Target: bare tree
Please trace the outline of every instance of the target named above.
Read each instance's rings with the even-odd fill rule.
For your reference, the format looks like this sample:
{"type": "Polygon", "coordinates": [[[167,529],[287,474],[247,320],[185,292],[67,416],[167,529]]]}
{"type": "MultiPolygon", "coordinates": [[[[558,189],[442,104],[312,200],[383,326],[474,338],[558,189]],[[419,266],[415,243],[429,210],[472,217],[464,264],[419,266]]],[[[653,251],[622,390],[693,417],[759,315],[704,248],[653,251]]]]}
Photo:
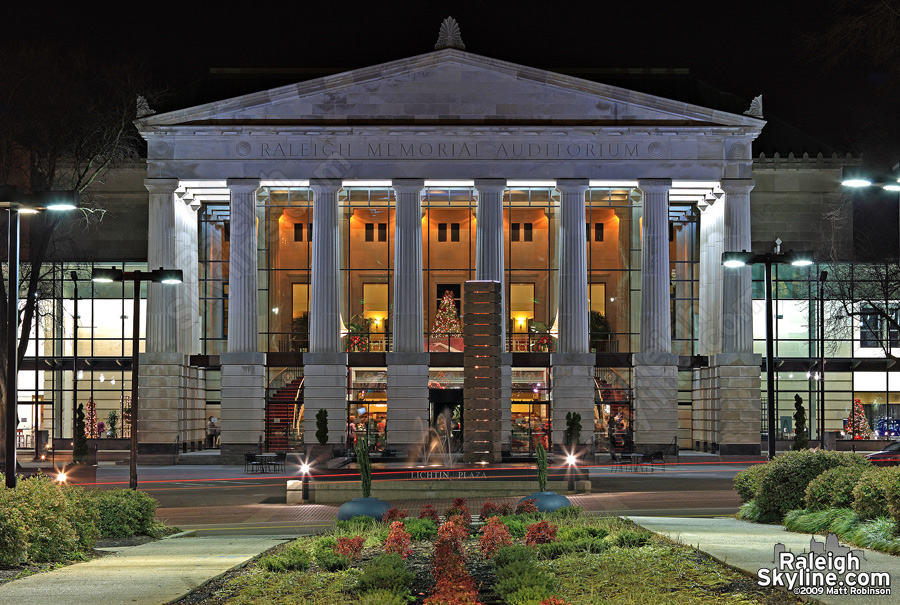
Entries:
{"type": "MultiPolygon", "coordinates": [[[[42,42],[31,46],[9,45],[0,49],[0,184],[14,184],[27,191],[72,190],[82,193],[82,208],[77,219],[48,213],[28,217],[22,220],[21,236],[22,248],[19,315],[20,337],[17,353],[19,364],[24,357],[28,344],[28,337],[39,318],[40,302],[45,296],[46,278],[54,260],[68,257],[71,230],[90,226],[102,219],[103,210],[95,207],[87,188],[101,180],[109,170],[139,157],[143,144],[133,124],[138,107],[137,95],[146,95],[149,87],[141,69],[112,60],[101,64],[82,52],[42,42]]],[[[7,393],[6,372],[1,372],[0,377],[3,405],[0,409],[0,440],[5,434],[5,405],[15,401],[17,395],[7,393]]],[[[11,337],[5,321],[0,321],[0,365],[8,365],[6,341],[11,337]]],[[[7,280],[5,275],[0,284],[0,318],[7,315],[7,280]]],[[[7,236],[7,222],[3,220],[0,233],[4,243],[7,236]]]]}

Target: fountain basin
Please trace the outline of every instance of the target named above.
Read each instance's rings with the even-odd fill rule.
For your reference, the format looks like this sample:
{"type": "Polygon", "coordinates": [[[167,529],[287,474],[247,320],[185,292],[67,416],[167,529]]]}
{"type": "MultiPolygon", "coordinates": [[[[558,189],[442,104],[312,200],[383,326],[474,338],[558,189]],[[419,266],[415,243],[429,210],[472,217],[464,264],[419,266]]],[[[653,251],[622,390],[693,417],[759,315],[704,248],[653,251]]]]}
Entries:
{"type": "Polygon", "coordinates": [[[571,506],[570,500],[566,497],[553,492],[536,492],[529,495],[519,501],[520,505],[525,499],[531,499],[535,500],[535,504],[539,512],[551,512],[564,507],[571,506]]]}

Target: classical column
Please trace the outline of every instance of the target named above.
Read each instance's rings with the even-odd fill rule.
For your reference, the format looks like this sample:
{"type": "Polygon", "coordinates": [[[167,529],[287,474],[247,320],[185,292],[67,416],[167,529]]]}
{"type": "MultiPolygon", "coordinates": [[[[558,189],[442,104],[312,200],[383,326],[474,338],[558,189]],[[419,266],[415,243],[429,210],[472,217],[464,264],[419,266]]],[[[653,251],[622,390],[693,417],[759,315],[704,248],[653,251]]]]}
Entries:
{"type": "Polygon", "coordinates": [[[418,179],[395,179],[391,184],[396,194],[394,260],[393,351],[399,353],[419,353],[424,351],[424,313],[421,193],[425,181],[418,179]]]}
{"type": "Polygon", "coordinates": [[[176,206],[176,255],[173,265],[166,268],[182,269],[183,274],[183,286],[178,288],[178,315],[177,328],[178,350],[186,354],[199,354],[199,332],[195,329],[198,325],[199,314],[198,267],[197,240],[197,211],[180,199],[176,206]]]}
{"type": "Polygon", "coordinates": [[[658,450],[672,442],[677,433],[677,369],[678,358],[671,350],[670,277],[668,223],[668,195],[671,184],[670,179],[642,179],[637,182],[643,196],[642,238],[641,321],[640,353],[634,354],[634,441],[639,451],[645,452],[658,450]]]}
{"type": "MultiPolygon", "coordinates": [[[[176,239],[176,201],[174,193],[179,183],[178,179],[145,179],[145,186],[149,192],[148,259],[148,269],[152,270],[160,267],[175,268],[178,247],[176,239]]],[[[178,346],[177,289],[163,284],[148,283],[147,319],[146,324],[146,352],[177,352],[178,346]]]]}
{"type": "Polygon", "coordinates": [[[338,194],[342,186],[341,179],[310,179],[310,187],[313,193],[313,231],[311,269],[309,327],[310,340],[309,353],[304,353],[304,394],[305,404],[304,427],[307,445],[315,443],[313,436],[316,430],[316,412],[324,408],[328,415],[329,445],[342,444],[347,431],[347,354],[341,350],[341,244],[338,194]]]}
{"type": "Polygon", "coordinates": [[[258,270],[257,191],[260,185],[259,179],[231,178],[226,181],[230,194],[230,217],[228,303],[228,332],[227,353],[220,354],[221,370],[221,452],[223,463],[239,462],[243,453],[256,446],[265,433],[265,354],[258,351],[258,270]]]}
{"type": "MultiPolygon", "coordinates": [[[[752,304],[751,271],[750,265],[736,269],[731,269],[723,272],[723,298],[724,336],[723,351],[727,353],[743,353],[752,351],[752,304]]],[[[722,179],[721,188],[725,192],[724,223],[724,252],[732,252],[749,251],[751,247],[750,219],[750,193],[754,185],[753,179],[722,179]]]]}
{"type": "Polygon", "coordinates": [[[641,284],[642,295],[641,304],[641,352],[671,353],[670,276],[668,225],[668,193],[671,186],[671,179],[641,179],[638,185],[643,194],[642,265],[641,284]]]}
{"type": "Polygon", "coordinates": [[[230,197],[229,291],[228,300],[228,352],[258,352],[258,305],[257,301],[258,271],[257,263],[258,253],[256,215],[256,194],[260,184],[259,179],[232,178],[227,180],[230,197]]]}
{"type": "MultiPolygon", "coordinates": [[[[722,349],[720,354],[710,356],[710,372],[716,377],[717,399],[714,403],[715,432],[714,439],[721,455],[758,455],[760,450],[760,356],[752,353],[752,295],[750,266],[722,270],[722,349]]],[[[725,193],[722,217],[723,251],[751,250],[750,220],[750,193],[754,184],[752,179],[722,179],[721,188],[725,193]]],[[[721,265],[721,253],[716,260],[721,265]]]]}
{"type": "Polygon", "coordinates": [[[559,230],[559,299],[558,352],[563,353],[585,353],[589,352],[588,345],[589,318],[588,307],[585,208],[585,194],[589,184],[588,179],[558,179],[556,187],[561,193],[559,230]]]}
{"type": "Polygon", "coordinates": [[[311,261],[310,306],[309,319],[309,351],[313,353],[335,353],[341,351],[341,296],[340,261],[341,257],[340,242],[340,220],[338,202],[338,193],[342,186],[340,179],[310,179],[310,187],[313,193],[313,235],[311,261]]]}
{"type": "Polygon", "coordinates": [[[576,412],[581,415],[583,425],[593,419],[594,397],[594,385],[593,376],[595,355],[588,353],[589,312],[587,282],[587,274],[585,193],[589,184],[588,179],[557,179],[556,188],[561,194],[559,229],[559,270],[558,353],[551,354],[551,424],[552,428],[551,439],[555,448],[559,449],[564,445],[565,417],[568,412],[576,412]]]}

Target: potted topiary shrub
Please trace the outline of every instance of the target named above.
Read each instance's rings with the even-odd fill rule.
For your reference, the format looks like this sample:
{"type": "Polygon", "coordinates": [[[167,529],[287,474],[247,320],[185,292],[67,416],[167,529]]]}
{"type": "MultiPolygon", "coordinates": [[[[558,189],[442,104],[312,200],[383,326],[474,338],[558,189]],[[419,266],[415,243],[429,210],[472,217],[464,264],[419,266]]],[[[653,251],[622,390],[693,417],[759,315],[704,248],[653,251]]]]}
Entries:
{"type": "Polygon", "coordinates": [[[519,504],[529,499],[533,500],[539,512],[549,512],[572,505],[567,497],[558,494],[554,492],[547,491],[548,470],[547,467],[547,452],[541,444],[537,445],[537,468],[538,474],[539,492],[533,493],[521,499],[519,504]]]}
{"type": "Polygon", "coordinates": [[[579,446],[582,428],[580,413],[574,412],[567,412],[566,417],[566,431],[565,429],[567,444],[571,450],[571,454],[575,454],[579,446]]]}
{"type": "Polygon", "coordinates": [[[377,498],[371,497],[371,465],[368,453],[368,443],[364,436],[356,442],[356,455],[357,465],[360,473],[362,497],[354,499],[341,505],[338,511],[337,520],[341,521],[350,519],[359,516],[367,516],[380,521],[386,512],[391,508],[388,503],[377,498]]]}
{"type": "Polygon", "coordinates": [[[316,430],[315,434],[318,444],[312,444],[308,446],[307,454],[310,459],[319,462],[326,461],[332,458],[332,449],[328,442],[329,437],[328,424],[328,413],[327,409],[323,408],[317,411],[315,416],[316,422],[316,430]]]}

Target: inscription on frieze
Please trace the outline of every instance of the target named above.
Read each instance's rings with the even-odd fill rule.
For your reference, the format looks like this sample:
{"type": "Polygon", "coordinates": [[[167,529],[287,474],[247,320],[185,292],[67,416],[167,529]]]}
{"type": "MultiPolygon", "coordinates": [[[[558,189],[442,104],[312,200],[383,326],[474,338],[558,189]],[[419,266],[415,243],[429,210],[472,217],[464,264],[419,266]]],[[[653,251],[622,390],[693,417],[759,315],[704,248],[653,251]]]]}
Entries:
{"type": "Polygon", "coordinates": [[[472,159],[493,160],[516,159],[561,160],[584,159],[626,159],[657,158],[661,156],[664,146],[658,141],[635,142],[627,141],[582,140],[554,142],[510,141],[506,142],[480,141],[413,140],[409,141],[319,140],[311,138],[252,142],[242,141],[236,144],[236,154],[241,157],[255,157],[259,159],[319,159],[339,157],[349,159],[387,160],[406,159],[472,159]]]}

